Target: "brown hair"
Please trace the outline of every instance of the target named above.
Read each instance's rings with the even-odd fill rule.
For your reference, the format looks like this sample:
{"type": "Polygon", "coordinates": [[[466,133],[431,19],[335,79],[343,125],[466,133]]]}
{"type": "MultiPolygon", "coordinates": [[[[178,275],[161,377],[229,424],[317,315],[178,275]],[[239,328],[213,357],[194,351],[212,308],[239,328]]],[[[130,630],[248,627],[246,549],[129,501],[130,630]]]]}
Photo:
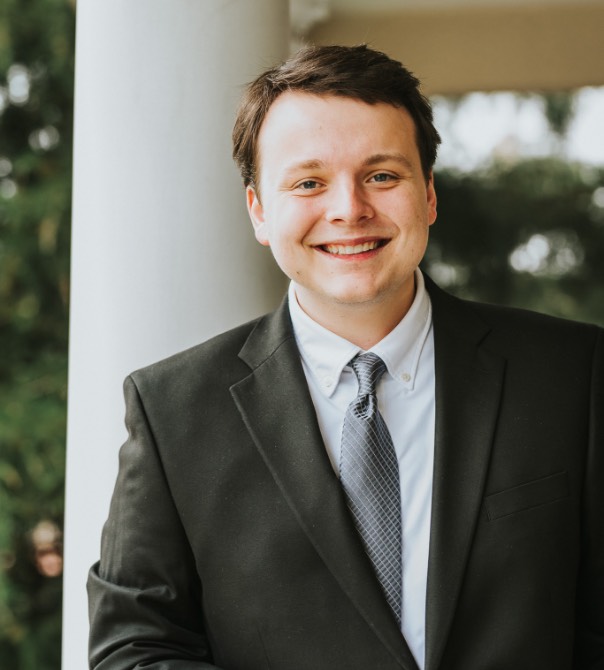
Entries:
{"type": "Polygon", "coordinates": [[[248,85],[241,100],[233,131],[233,157],[239,168],[245,186],[251,185],[255,188],[258,174],[257,147],[260,128],[271,105],[280,94],[286,91],[300,91],[318,95],[338,95],[360,100],[370,104],[381,102],[404,108],[409,112],[415,124],[417,143],[423,172],[427,181],[435,161],[440,137],[433,124],[433,115],[430,103],[420,92],[418,79],[399,62],[365,45],[351,47],[343,46],[312,46],[304,47],[283,63],[266,71],[248,85]]]}

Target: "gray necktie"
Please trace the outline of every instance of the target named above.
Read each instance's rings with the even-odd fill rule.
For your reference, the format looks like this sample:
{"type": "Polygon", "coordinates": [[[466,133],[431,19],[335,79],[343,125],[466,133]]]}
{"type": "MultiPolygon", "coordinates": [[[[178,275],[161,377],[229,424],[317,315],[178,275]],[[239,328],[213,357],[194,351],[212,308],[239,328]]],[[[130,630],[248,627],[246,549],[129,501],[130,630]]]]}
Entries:
{"type": "Polygon", "coordinates": [[[358,396],[350,403],[345,416],[342,439],[340,478],[359,532],[390,606],[400,625],[401,617],[402,568],[401,510],[398,461],[389,431],[377,407],[376,385],[386,369],[385,363],[375,354],[370,352],[355,357],[350,363],[357,377],[359,385],[358,396]]]}

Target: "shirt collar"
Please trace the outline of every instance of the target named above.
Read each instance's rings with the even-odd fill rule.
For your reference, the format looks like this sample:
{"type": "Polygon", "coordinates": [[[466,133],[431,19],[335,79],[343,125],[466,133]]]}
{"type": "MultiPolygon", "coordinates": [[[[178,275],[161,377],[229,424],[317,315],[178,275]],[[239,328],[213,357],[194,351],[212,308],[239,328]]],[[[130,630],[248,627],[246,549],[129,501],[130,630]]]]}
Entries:
{"type": "MultiPolygon", "coordinates": [[[[319,325],[304,312],[297,302],[294,283],[290,282],[288,297],[289,309],[297,344],[303,361],[317,382],[319,387],[326,397],[330,397],[334,393],[343,370],[352,358],[362,350],[354,344],[319,325]]],[[[415,274],[416,292],[414,300],[408,312],[392,331],[370,350],[380,356],[387,366],[388,373],[408,390],[413,390],[421,353],[432,324],[431,304],[421,271],[417,269],[415,274]]]]}

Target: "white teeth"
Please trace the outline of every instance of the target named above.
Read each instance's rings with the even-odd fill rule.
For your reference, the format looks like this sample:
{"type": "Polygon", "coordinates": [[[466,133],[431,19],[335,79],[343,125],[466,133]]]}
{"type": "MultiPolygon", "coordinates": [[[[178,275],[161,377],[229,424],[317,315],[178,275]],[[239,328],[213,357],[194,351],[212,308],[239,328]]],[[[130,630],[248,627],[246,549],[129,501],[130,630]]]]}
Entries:
{"type": "Polygon", "coordinates": [[[351,255],[373,250],[379,246],[378,240],[352,246],[334,245],[325,245],[325,250],[331,254],[344,255],[351,255]]]}

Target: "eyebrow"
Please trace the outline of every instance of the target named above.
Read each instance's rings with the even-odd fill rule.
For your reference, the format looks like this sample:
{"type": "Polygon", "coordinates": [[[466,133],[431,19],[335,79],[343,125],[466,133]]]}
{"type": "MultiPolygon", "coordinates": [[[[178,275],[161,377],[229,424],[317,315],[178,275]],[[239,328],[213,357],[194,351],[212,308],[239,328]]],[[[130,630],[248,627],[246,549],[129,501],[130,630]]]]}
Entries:
{"type": "Polygon", "coordinates": [[[324,162],[317,159],[311,159],[303,161],[288,166],[285,171],[286,174],[290,174],[300,170],[311,170],[323,168],[325,166],[324,162]]]}
{"type": "MultiPolygon", "coordinates": [[[[380,153],[372,155],[363,161],[363,166],[370,167],[388,161],[393,161],[398,163],[408,170],[412,170],[412,165],[408,158],[401,153],[396,152],[392,153],[380,153]]],[[[285,173],[289,175],[299,170],[311,170],[325,168],[325,163],[318,159],[310,159],[296,163],[287,167],[285,173]]]]}
{"type": "Polygon", "coordinates": [[[402,165],[407,169],[412,170],[412,164],[406,156],[400,153],[396,152],[394,153],[383,153],[375,154],[367,158],[363,163],[364,166],[370,166],[389,161],[394,161],[402,165]]]}

